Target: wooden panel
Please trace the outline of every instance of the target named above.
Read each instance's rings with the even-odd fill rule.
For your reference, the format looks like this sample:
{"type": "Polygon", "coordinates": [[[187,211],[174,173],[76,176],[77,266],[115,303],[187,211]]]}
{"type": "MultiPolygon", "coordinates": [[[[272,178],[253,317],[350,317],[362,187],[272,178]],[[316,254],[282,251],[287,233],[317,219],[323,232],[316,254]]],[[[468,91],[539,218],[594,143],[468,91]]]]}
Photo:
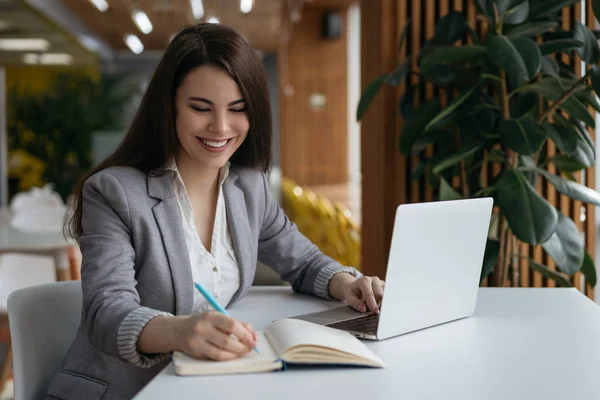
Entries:
{"type": "MultiPolygon", "coordinates": [[[[387,89],[379,96],[366,114],[361,125],[362,134],[363,212],[363,272],[370,275],[384,276],[395,208],[400,203],[430,201],[432,193],[424,179],[415,182],[411,180],[411,173],[419,161],[418,157],[403,157],[392,143],[397,143],[397,136],[391,137],[390,132],[400,132],[402,121],[397,110],[398,97],[406,90],[406,84],[412,84],[417,81],[413,75],[394,92],[387,89]],[[370,141],[364,141],[366,131],[369,135],[370,141]],[[387,113],[395,114],[392,120],[387,113]],[[395,169],[387,167],[394,164],[395,169]]],[[[404,48],[400,53],[401,61],[409,54],[417,54],[424,41],[433,34],[435,23],[451,9],[463,12],[467,20],[481,36],[488,28],[483,20],[476,18],[475,0],[425,0],[410,2],[373,1],[365,0],[361,3],[362,23],[362,40],[370,42],[362,50],[362,87],[392,66],[396,40],[410,16],[412,25],[406,42],[407,52],[404,48]]],[[[571,199],[559,193],[544,179],[539,178],[537,190],[553,204],[559,211],[573,219],[584,236],[587,251],[593,258],[595,243],[594,218],[594,207],[571,199]],[[584,220],[579,216],[585,211],[584,220]]],[[[554,282],[531,270],[525,258],[521,258],[510,277],[510,285],[521,286],[549,287],[556,286],[554,282]]],[[[523,244],[516,247],[513,251],[524,257],[531,257],[536,261],[557,269],[551,258],[540,247],[523,244]]],[[[580,17],[582,4],[577,4],[562,11],[562,27],[569,30],[580,17]]],[[[583,280],[582,273],[577,273],[572,278],[572,284],[592,298],[595,292],[583,280]]],[[[578,182],[594,188],[594,168],[576,175],[578,182]]],[[[582,74],[579,56],[564,56],[562,61],[574,66],[576,74],[582,74]]],[[[595,20],[591,8],[591,1],[587,0],[584,6],[587,11],[586,25],[594,28],[595,20]]],[[[442,103],[445,99],[430,86],[421,93],[421,99],[439,95],[442,103]]],[[[484,171],[481,179],[485,182],[502,171],[494,167],[491,171],[484,171]]],[[[549,157],[558,151],[552,143],[548,143],[545,150],[549,157]]],[[[555,167],[551,166],[548,171],[556,173],[555,167]]],[[[595,139],[594,132],[590,131],[590,135],[595,139]]],[[[470,38],[465,38],[467,43],[471,42],[470,38]]],[[[413,60],[413,69],[417,65],[413,60]]]]}
{"type": "MultiPolygon", "coordinates": [[[[396,93],[386,88],[375,99],[361,121],[361,162],[363,194],[362,205],[363,224],[362,229],[362,269],[370,275],[384,277],[393,224],[394,206],[397,197],[405,202],[407,187],[401,184],[397,185],[396,177],[405,173],[405,169],[395,168],[402,160],[396,146],[389,144],[396,143],[399,121],[396,104],[397,100],[396,93]]],[[[368,83],[388,68],[394,60],[395,41],[400,28],[397,23],[404,24],[409,11],[396,9],[396,0],[383,0],[379,1],[361,0],[360,6],[361,18],[361,85],[363,90],[368,83]]]]}
{"type": "MultiPolygon", "coordinates": [[[[281,141],[281,173],[302,185],[317,185],[347,182],[348,178],[347,158],[348,154],[347,101],[347,41],[345,32],[341,39],[329,40],[321,37],[321,20],[323,8],[305,5],[302,20],[295,27],[289,42],[285,49],[280,53],[280,58],[284,59],[280,65],[280,71],[284,71],[280,77],[281,141]],[[325,95],[325,105],[321,108],[315,108],[310,105],[311,95],[325,95]]],[[[346,17],[346,11],[342,9],[342,18],[346,17]]]]}

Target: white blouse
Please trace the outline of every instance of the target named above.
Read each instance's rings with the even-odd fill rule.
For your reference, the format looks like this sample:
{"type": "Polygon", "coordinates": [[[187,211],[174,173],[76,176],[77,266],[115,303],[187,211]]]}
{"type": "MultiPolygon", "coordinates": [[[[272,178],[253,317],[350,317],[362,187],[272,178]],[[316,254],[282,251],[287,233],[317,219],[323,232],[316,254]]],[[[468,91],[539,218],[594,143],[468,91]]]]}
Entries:
{"type": "MultiPolygon", "coordinates": [[[[218,197],[210,251],[209,253],[201,241],[197,232],[194,220],[194,211],[186,190],[184,183],[175,163],[172,163],[168,168],[174,171],[174,187],[182,218],[183,229],[190,260],[194,282],[200,283],[223,307],[227,306],[240,286],[240,273],[233,247],[230,232],[228,228],[226,210],[222,187],[223,183],[229,172],[229,162],[219,171],[219,180],[218,197]]],[[[194,299],[192,313],[199,314],[212,309],[210,305],[198,290],[194,290],[194,299]]]]}

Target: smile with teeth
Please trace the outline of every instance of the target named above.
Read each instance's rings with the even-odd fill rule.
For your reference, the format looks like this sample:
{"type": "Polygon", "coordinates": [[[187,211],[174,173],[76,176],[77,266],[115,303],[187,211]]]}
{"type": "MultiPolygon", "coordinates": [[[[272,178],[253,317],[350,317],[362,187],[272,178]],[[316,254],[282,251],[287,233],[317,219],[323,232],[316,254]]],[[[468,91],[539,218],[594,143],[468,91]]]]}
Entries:
{"type": "Polygon", "coordinates": [[[231,139],[221,140],[223,141],[217,141],[207,140],[202,138],[198,138],[201,142],[210,147],[215,148],[220,148],[225,146],[231,139]]]}

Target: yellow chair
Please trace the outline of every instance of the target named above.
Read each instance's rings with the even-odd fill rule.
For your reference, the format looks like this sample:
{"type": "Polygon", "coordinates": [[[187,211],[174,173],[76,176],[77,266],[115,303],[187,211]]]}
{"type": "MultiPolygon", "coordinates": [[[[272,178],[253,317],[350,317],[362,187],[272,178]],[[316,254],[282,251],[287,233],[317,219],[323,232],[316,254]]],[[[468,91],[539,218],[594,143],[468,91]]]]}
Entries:
{"type": "Polygon", "coordinates": [[[334,204],[328,199],[318,195],[308,188],[303,188],[288,178],[282,178],[282,199],[284,211],[290,220],[295,223],[300,231],[319,248],[322,252],[344,265],[352,266],[360,269],[360,240],[361,235],[359,226],[352,220],[350,211],[342,204],[338,202],[334,204]]]}

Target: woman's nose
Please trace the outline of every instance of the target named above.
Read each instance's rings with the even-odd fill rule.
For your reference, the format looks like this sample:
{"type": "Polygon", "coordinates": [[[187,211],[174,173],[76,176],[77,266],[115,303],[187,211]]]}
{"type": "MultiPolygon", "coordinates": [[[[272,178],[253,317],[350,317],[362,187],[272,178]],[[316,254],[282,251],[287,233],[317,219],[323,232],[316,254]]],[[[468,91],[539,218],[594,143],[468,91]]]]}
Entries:
{"type": "Polygon", "coordinates": [[[212,130],[216,133],[225,133],[229,131],[229,123],[226,115],[221,113],[215,113],[212,123],[212,130]]]}

